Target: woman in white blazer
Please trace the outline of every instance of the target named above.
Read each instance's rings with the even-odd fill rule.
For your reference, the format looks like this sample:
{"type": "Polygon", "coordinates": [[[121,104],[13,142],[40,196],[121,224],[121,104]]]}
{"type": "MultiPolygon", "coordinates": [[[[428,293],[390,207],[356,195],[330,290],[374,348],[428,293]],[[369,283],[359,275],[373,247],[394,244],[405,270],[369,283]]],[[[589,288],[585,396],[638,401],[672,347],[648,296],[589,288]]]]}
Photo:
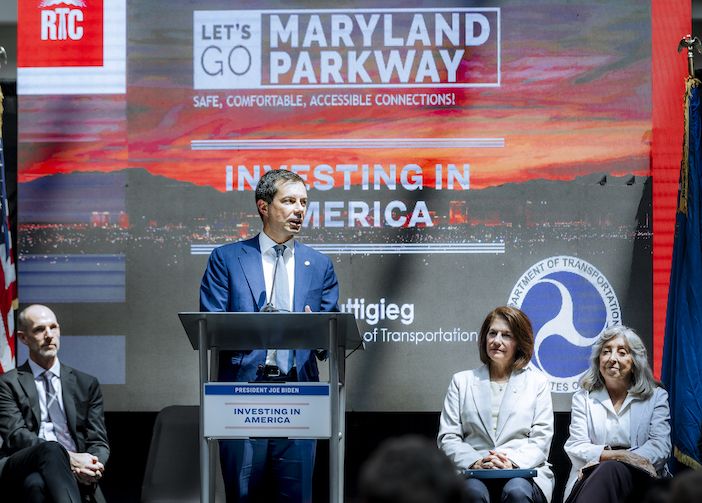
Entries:
{"type": "Polygon", "coordinates": [[[521,310],[511,307],[498,307],[488,314],[480,330],[479,343],[480,358],[485,365],[477,369],[460,372],[454,375],[447,391],[440,420],[438,444],[459,469],[489,469],[536,468],[538,473],[534,479],[514,478],[479,479],[475,478],[465,479],[470,502],[550,502],[555,478],[547,461],[553,433],[553,414],[550,387],[547,378],[530,364],[533,351],[533,331],[530,321],[521,310]]]}
{"type": "Polygon", "coordinates": [[[598,502],[640,501],[653,480],[666,474],[665,466],[671,451],[668,398],[666,391],[657,385],[648,364],[645,346],[634,331],[624,326],[616,326],[606,330],[593,345],[590,367],[581,380],[581,389],[573,396],[570,436],[565,445],[565,450],[573,464],[565,492],[569,502],[598,502]]]}

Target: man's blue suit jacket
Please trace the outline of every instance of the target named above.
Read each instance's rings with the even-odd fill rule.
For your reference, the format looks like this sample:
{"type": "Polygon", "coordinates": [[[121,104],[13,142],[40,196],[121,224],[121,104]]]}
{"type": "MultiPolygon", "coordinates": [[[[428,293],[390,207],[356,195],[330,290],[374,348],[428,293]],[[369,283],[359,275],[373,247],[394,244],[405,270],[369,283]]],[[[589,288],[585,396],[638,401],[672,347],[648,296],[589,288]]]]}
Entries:
{"type": "MultiPolygon", "coordinates": [[[[259,312],[266,302],[266,294],[259,240],[258,236],[251,239],[218,247],[211,254],[200,286],[200,310],[208,312],[259,312]]],[[[325,312],[338,311],[338,283],[330,258],[300,243],[295,241],[295,277],[293,303],[293,311],[302,312],[307,304],[313,312],[325,312]]],[[[259,365],[265,364],[266,349],[256,349],[248,351],[220,351],[219,370],[219,379],[223,381],[240,382],[256,380],[259,365]]],[[[318,381],[318,371],[314,350],[296,350],[298,381],[318,381]]]]}

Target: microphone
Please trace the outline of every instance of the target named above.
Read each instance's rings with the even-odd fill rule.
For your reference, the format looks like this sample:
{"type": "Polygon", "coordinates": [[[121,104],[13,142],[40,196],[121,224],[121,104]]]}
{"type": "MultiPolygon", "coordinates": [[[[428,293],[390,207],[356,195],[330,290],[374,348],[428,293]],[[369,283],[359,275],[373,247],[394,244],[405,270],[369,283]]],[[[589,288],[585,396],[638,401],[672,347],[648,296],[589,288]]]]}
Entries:
{"type": "Polygon", "coordinates": [[[261,310],[261,312],[279,312],[279,310],[273,305],[272,300],[273,299],[276,285],[276,280],[278,268],[278,264],[282,257],[285,249],[285,245],[276,245],[274,248],[276,252],[276,260],[274,264],[274,273],[272,281],[271,290],[270,296],[268,300],[261,310]]]}

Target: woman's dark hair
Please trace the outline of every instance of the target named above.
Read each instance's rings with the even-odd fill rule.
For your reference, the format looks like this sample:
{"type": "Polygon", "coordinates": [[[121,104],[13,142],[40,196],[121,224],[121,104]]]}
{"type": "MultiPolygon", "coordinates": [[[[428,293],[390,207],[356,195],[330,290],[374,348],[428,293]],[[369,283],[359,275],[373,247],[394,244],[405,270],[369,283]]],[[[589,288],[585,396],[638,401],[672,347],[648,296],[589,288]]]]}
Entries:
{"type": "Polygon", "coordinates": [[[516,342],[515,360],[513,364],[513,368],[520,369],[526,367],[532,358],[534,343],[532,324],[526,314],[517,308],[509,306],[500,306],[492,310],[485,319],[480,330],[479,337],[479,348],[480,358],[483,363],[489,365],[491,361],[487,352],[487,335],[491,325],[495,319],[499,317],[505,319],[516,342]]]}

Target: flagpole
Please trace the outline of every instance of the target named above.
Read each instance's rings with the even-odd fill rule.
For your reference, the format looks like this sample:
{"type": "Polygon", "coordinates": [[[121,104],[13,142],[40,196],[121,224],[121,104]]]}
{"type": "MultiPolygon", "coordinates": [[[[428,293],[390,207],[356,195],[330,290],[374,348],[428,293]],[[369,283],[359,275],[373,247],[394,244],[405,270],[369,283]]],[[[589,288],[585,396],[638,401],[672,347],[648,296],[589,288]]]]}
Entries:
{"type": "Polygon", "coordinates": [[[678,47],[678,53],[680,53],[683,49],[687,48],[688,66],[688,72],[690,77],[694,77],[694,50],[697,50],[698,54],[702,54],[702,43],[699,38],[693,37],[689,34],[688,34],[680,40],[678,47]]]}

